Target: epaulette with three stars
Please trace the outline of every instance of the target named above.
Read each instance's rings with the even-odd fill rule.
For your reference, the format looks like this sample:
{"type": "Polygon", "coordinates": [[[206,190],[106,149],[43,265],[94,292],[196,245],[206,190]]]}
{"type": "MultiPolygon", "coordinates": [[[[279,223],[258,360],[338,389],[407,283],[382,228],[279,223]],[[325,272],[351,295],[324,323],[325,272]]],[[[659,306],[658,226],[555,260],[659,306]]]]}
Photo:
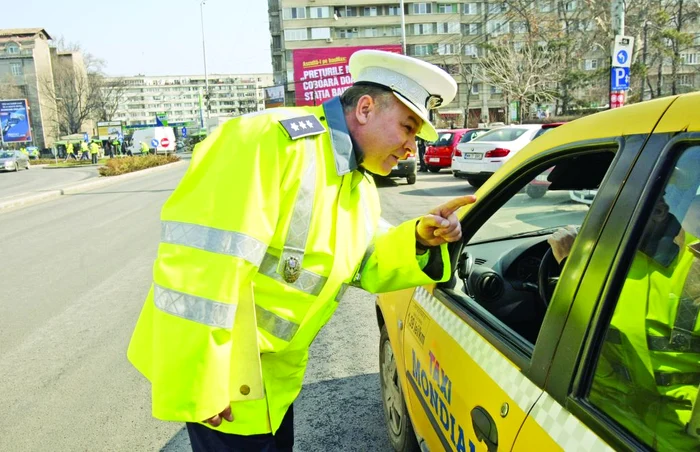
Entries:
{"type": "Polygon", "coordinates": [[[290,139],[295,140],[301,138],[320,134],[326,131],[326,130],[319,120],[313,115],[309,115],[305,116],[302,116],[290,119],[285,119],[278,121],[289,135],[290,139]]]}

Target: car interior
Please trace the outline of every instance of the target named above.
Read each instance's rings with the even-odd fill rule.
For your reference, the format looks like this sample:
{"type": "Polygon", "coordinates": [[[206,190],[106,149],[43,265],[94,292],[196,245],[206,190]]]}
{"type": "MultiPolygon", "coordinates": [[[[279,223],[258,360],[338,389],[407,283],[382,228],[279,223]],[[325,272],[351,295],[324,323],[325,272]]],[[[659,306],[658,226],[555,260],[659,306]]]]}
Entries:
{"type": "Polygon", "coordinates": [[[441,288],[476,317],[499,327],[505,326],[531,344],[535,343],[560,272],[560,265],[554,260],[547,238],[560,228],[570,225],[579,228],[584,222],[590,206],[573,200],[569,195],[570,190],[598,189],[616,154],[609,149],[569,156],[558,160],[553,166],[550,160],[515,177],[506,190],[486,196],[482,208],[469,217],[470,224],[463,224],[466,242],[455,248],[457,254],[452,256],[455,272],[451,280],[443,284],[441,288]],[[549,184],[545,196],[534,200],[525,194],[525,186],[539,175],[545,175],[549,184]]]}

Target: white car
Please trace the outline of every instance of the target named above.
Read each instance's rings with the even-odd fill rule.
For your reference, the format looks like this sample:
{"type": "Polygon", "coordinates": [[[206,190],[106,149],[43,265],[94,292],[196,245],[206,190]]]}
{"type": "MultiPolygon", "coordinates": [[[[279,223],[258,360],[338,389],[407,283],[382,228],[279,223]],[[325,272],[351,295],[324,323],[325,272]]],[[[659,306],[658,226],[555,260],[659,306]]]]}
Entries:
{"type": "Polygon", "coordinates": [[[539,125],[517,125],[501,127],[488,131],[472,141],[459,144],[453,157],[451,169],[455,177],[465,178],[473,187],[478,188],[499,168],[516,153],[528,144],[543,126],[539,125]]]}

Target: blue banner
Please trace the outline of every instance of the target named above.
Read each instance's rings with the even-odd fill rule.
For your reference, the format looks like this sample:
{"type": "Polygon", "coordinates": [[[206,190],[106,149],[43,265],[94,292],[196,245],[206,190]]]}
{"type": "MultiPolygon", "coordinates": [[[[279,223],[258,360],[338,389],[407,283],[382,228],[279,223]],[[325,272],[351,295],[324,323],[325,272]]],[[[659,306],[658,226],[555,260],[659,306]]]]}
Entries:
{"type": "Polygon", "coordinates": [[[19,100],[0,100],[0,125],[2,141],[5,143],[20,143],[32,141],[28,105],[25,99],[19,100]]]}

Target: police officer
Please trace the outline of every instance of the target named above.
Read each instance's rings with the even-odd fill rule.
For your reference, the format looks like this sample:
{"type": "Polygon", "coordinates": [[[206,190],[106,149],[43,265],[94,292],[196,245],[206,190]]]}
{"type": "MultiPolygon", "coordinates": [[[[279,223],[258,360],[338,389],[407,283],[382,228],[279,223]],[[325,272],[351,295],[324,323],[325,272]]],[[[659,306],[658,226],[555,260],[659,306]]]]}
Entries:
{"type": "Polygon", "coordinates": [[[115,138],[112,142],[112,146],[116,154],[117,155],[121,155],[121,143],[118,138],[115,138]]]}
{"type": "Polygon", "coordinates": [[[84,141],[80,141],[80,149],[81,153],[80,160],[87,160],[89,159],[88,154],[89,154],[89,150],[88,143],[84,141]]]}
{"type": "Polygon", "coordinates": [[[93,141],[90,145],[90,147],[89,151],[91,156],[91,160],[93,164],[97,164],[98,160],[98,156],[100,149],[97,143],[93,141]]]}
{"type": "Polygon", "coordinates": [[[143,141],[141,141],[140,144],[141,151],[142,155],[148,155],[150,150],[149,149],[148,145],[143,141]]]}
{"type": "Polygon", "coordinates": [[[437,133],[428,118],[429,110],[454,99],[457,84],[447,73],[428,63],[393,53],[365,50],[354,53],[348,65],[356,83],[341,96],[314,107],[274,109],[235,118],[215,130],[198,148],[189,170],[162,209],[161,245],[153,269],[154,280],[127,350],[130,361],[151,382],[153,415],[158,419],[186,421],[193,450],[293,450],[293,403],[301,389],[310,344],[333,313],[348,283],[376,293],[444,281],[452,274],[446,244],[461,239],[461,228],[455,212],[475,200],[473,196],[458,197],[421,217],[387,230],[381,229],[379,197],[369,172],[386,176],[407,151],[415,152],[415,136],[435,140],[437,133]]]}
{"type": "Polygon", "coordinates": [[[69,159],[73,159],[77,160],[77,159],[74,153],[74,148],[73,143],[69,141],[66,145],[66,151],[67,155],[66,156],[66,161],[69,159]]]}

